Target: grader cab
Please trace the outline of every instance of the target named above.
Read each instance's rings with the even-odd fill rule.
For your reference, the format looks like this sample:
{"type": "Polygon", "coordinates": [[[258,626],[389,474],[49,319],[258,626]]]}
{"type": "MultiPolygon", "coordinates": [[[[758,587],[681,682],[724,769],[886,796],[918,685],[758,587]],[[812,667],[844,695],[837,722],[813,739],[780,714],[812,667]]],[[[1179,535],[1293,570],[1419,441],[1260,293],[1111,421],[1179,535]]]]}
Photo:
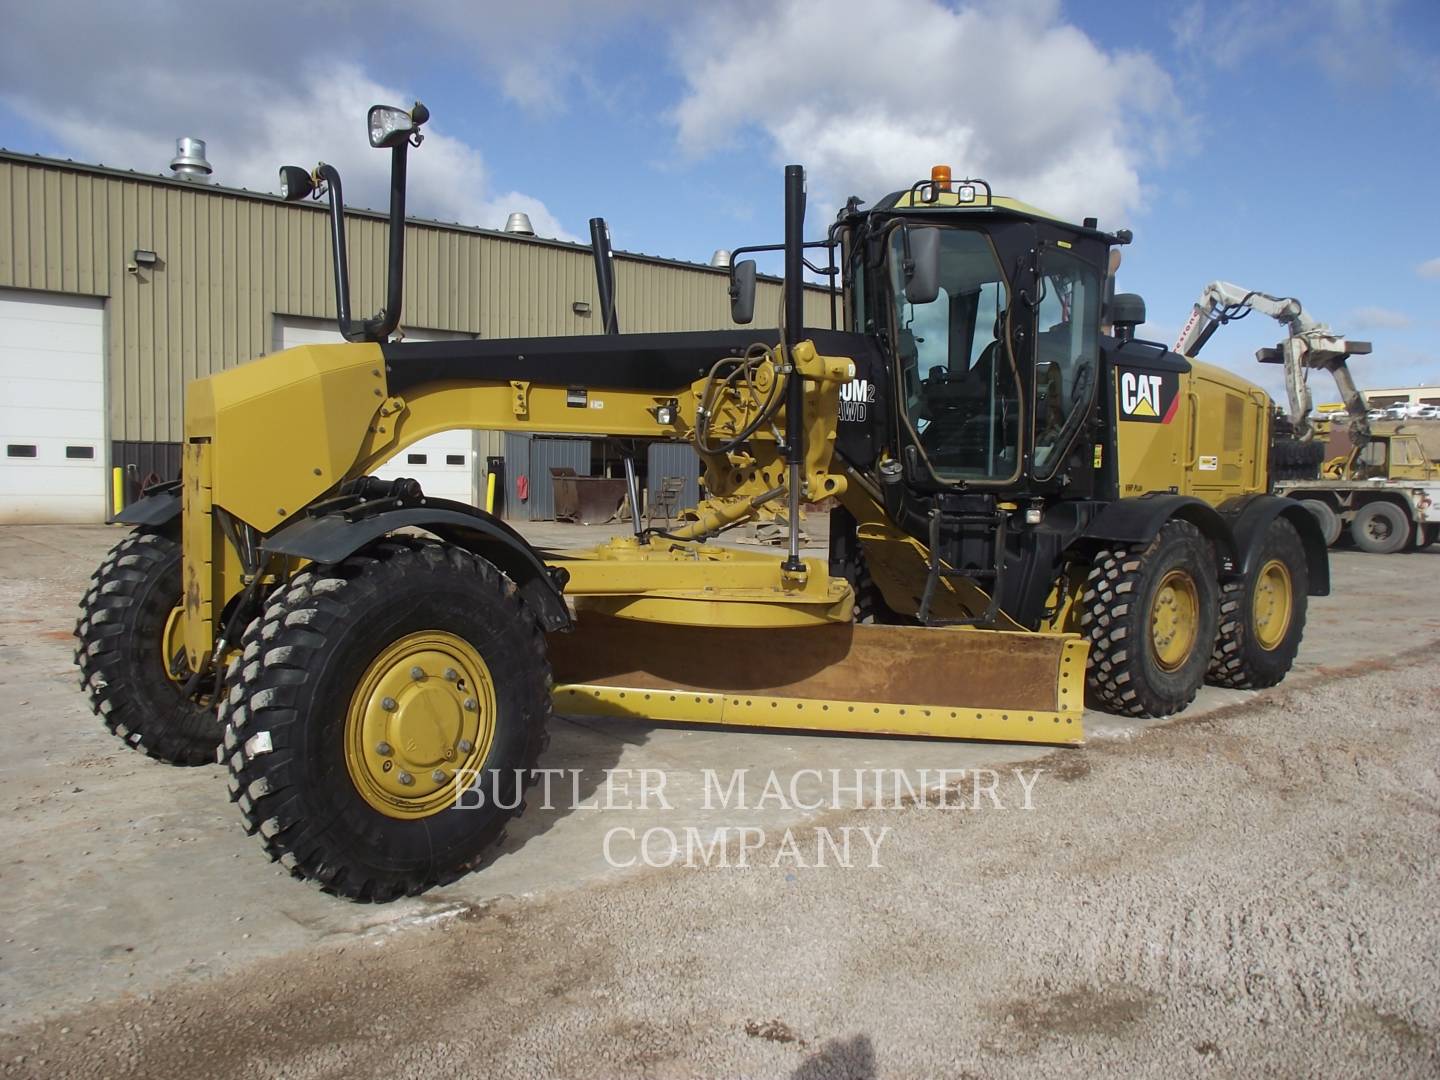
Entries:
{"type": "MultiPolygon", "coordinates": [[[[350,316],[340,175],[330,166],[282,169],[284,197],[329,196],[342,345],[291,348],[190,384],[182,482],[153,492],[119,517],[136,527],[96,571],[77,629],[81,683],[109,727],[137,749],[176,764],[221,760],[246,824],[292,872],[342,896],[375,901],[419,891],[479,866],[522,803],[553,713],[1058,744],[1081,742],[1083,704],[1135,717],[1183,710],[1205,679],[1243,688],[1273,685],[1290,669],[1304,625],[1306,597],[1329,589],[1324,544],[1304,507],[1268,495],[1269,398],[1245,381],[1133,337],[1144,310],[1137,296],[1112,295],[1112,251],[1129,236],[1065,223],[943,169],[866,209],[851,199],[822,240],[805,241],[804,170],[786,168],[784,244],[746,250],[783,252],[785,287],[780,329],[417,343],[389,340],[400,316],[406,160],[428,111],[372,108],[370,141],[393,154],[388,303],[372,318],[350,316]],[[585,551],[540,552],[503,521],[476,507],[427,497],[415,481],[372,479],[374,468],[426,435],[462,427],[690,441],[701,460],[704,500],[682,525],[635,534],[585,551]],[[710,541],[772,506],[785,506],[792,533],[784,556],[739,551],[710,541]],[[799,505],[833,499],[829,558],[801,558],[799,505]],[[831,326],[805,327],[801,300],[806,267],[836,284],[831,326]],[[483,807],[456,808],[477,784],[483,807]]],[[[731,270],[731,316],[744,325],[754,310],[755,262],[738,259],[731,270]]],[[[607,258],[596,258],[605,325],[616,327],[607,258]]]]}

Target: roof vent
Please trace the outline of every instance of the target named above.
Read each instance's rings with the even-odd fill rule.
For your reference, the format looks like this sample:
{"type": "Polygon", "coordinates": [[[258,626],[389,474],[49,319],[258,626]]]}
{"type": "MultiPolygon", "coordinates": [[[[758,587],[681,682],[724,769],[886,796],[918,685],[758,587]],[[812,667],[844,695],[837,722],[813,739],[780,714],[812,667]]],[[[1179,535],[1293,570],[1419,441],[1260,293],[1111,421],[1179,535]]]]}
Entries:
{"type": "Polygon", "coordinates": [[[508,217],[503,232],[516,235],[535,236],[529,215],[523,212],[511,212],[508,217]]]}
{"type": "Polygon", "coordinates": [[[720,268],[728,268],[731,264],[731,251],[724,249],[717,249],[712,255],[709,261],[709,266],[720,268]]]}
{"type": "Polygon", "coordinates": [[[176,156],[170,161],[170,168],[178,179],[207,184],[213,168],[206,158],[206,145],[204,140],[191,137],[181,137],[176,140],[176,156]]]}

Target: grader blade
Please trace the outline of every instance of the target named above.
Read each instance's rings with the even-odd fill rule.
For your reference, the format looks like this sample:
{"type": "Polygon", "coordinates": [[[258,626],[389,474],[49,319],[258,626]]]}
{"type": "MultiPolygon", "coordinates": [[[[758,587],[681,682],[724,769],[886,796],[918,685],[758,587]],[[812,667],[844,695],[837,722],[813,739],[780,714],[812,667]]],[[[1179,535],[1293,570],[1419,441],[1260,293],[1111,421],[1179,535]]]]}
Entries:
{"type": "Polygon", "coordinates": [[[561,714],[746,726],[1075,745],[1083,741],[1082,720],[1087,645],[1076,635],[951,628],[875,626],[838,623],[815,627],[756,630],[671,625],[586,615],[572,632],[551,636],[550,655],[556,681],[554,708],[561,714]]]}

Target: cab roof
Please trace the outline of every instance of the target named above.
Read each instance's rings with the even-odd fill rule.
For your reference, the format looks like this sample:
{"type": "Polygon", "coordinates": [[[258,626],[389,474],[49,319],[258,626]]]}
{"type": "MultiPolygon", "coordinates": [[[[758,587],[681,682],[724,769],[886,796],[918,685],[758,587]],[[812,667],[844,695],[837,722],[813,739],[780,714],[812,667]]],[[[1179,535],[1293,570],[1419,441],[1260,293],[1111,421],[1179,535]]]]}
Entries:
{"type": "Polygon", "coordinates": [[[966,211],[1004,210],[1023,216],[1071,224],[1051,213],[1017,199],[998,195],[987,196],[977,191],[975,200],[962,204],[958,192],[938,192],[932,200],[923,199],[915,187],[906,191],[894,192],[880,200],[873,209],[879,210],[892,209],[919,209],[956,208],[966,211]]]}
{"type": "Polygon", "coordinates": [[[932,182],[919,181],[909,189],[892,193],[879,200],[872,208],[872,212],[915,210],[919,211],[954,210],[964,214],[1005,216],[1057,224],[1077,233],[1097,237],[1111,244],[1129,242],[1126,233],[1113,234],[1092,226],[1093,219],[1087,219],[1086,224],[1077,224],[1021,200],[991,193],[985,181],[955,180],[950,185],[954,190],[935,191],[932,182]],[[963,203],[960,197],[960,190],[969,187],[973,197],[963,203]]]}

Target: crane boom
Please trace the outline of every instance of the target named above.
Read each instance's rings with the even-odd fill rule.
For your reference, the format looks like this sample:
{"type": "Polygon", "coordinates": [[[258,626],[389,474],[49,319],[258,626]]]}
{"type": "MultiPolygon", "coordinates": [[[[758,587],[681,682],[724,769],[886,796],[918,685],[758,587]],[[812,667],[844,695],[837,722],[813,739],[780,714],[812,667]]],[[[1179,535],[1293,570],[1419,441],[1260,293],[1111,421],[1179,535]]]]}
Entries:
{"type": "Polygon", "coordinates": [[[1317,369],[1329,371],[1346,407],[1351,438],[1359,446],[1369,441],[1367,404],[1348,370],[1347,356],[1371,353],[1370,342],[1352,341],[1312,318],[1304,309],[1300,301],[1292,297],[1277,297],[1219,280],[1205,286],[1175,344],[1174,351],[1195,358],[1221,325],[1246,317],[1253,310],[1280,321],[1287,328],[1287,337],[1274,347],[1258,350],[1257,361],[1284,364],[1290,418],[1297,438],[1307,442],[1315,432],[1308,416],[1313,402],[1308,385],[1309,371],[1317,369]]]}

